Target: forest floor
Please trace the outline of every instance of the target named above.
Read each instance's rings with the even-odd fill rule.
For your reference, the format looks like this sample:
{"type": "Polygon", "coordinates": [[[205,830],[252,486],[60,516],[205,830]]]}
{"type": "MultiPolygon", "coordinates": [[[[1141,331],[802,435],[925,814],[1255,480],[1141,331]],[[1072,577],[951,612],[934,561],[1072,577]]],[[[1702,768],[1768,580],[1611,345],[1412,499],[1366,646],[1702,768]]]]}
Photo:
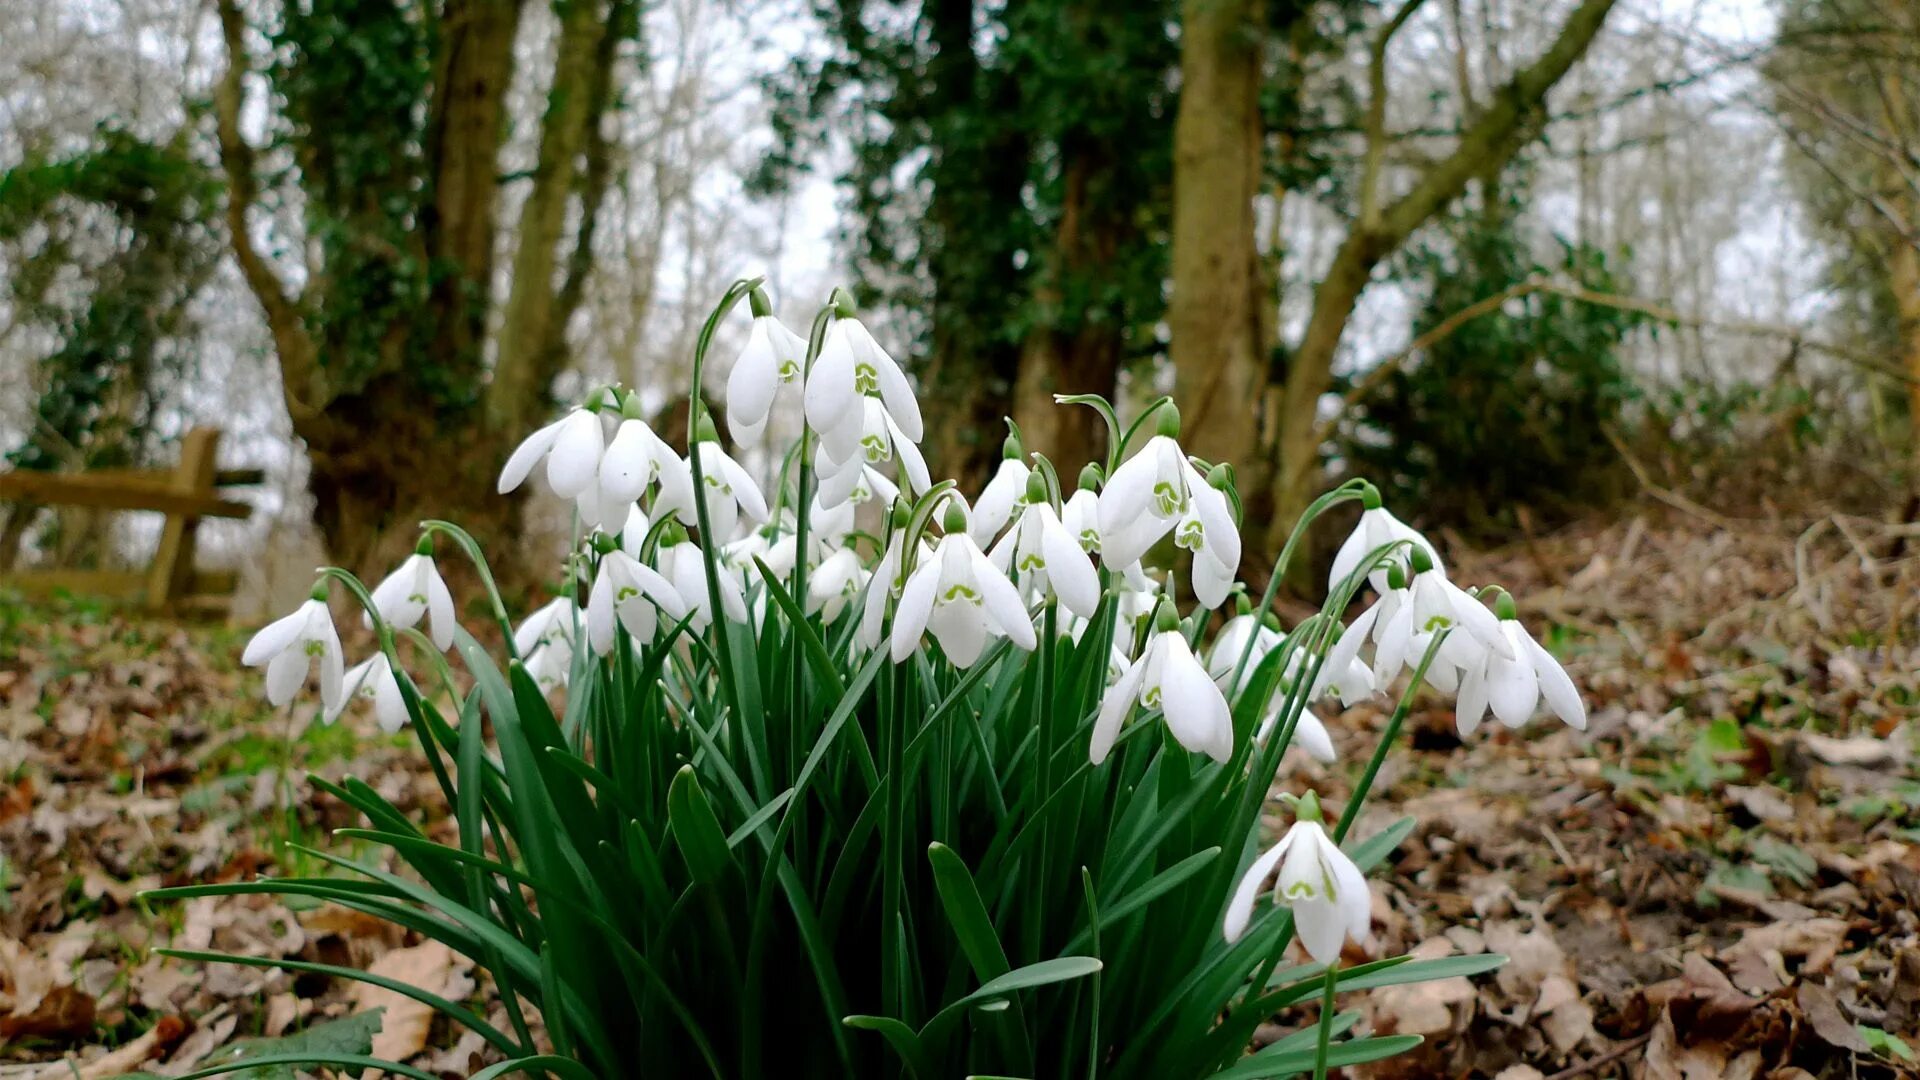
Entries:
{"type": "MultiPolygon", "coordinates": [[[[1499,951],[1512,960],[1492,976],[1373,991],[1359,1005],[1373,1031],[1427,1034],[1421,1052],[1361,1071],[1369,1078],[1494,1076],[1505,1080],[1891,1077],[1920,1075],[1920,775],[1915,766],[1920,654],[1907,628],[1920,604],[1920,559],[1862,519],[1738,521],[1649,503],[1637,517],[1567,529],[1493,554],[1452,553],[1455,579],[1506,583],[1589,696],[1592,724],[1583,735],[1545,719],[1519,732],[1486,728],[1462,745],[1445,704],[1418,710],[1361,823],[1360,836],[1411,813],[1421,824],[1376,881],[1371,955],[1499,951]]],[[[286,843],[318,845],[353,815],[296,777],[358,775],[411,812],[441,815],[433,780],[407,738],[379,736],[366,716],[289,734],[259,698],[257,675],[236,667],[244,633],[169,624],[92,606],[29,607],[0,603],[0,1077],[107,1077],[133,1070],[176,1075],[324,1020],[386,1007],[375,1050],[448,1077],[467,1074],[475,1049],[398,995],[285,969],[190,965],[152,955],[157,944],[368,967],[457,999],[473,994],[476,975],[442,948],[411,943],[390,927],[330,906],[295,910],[264,898],[205,899],[149,908],[136,898],[144,888],[298,871],[313,860],[286,843]]],[[[1312,785],[1337,803],[1386,720],[1379,708],[1359,707],[1332,723],[1343,757],[1331,767],[1296,759],[1284,783],[1312,785]]],[[[1310,1021],[1310,1007],[1275,1018],[1264,1039],[1310,1021]]]]}

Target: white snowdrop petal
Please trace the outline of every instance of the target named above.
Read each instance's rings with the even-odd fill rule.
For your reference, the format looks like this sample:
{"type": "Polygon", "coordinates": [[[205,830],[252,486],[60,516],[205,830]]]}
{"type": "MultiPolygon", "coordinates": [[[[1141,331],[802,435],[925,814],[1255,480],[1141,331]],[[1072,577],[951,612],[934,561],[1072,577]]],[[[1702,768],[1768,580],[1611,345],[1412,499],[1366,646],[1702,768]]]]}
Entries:
{"type": "Polygon", "coordinates": [[[558,437],[565,418],[561,418],[540,428],[523,440],[510,456],[503,467],[497,482],[497,493],[505,494],[517,489],[527,478],[536,464],[549,453],[558,437]]]}
{"type": "Polygon", "coordinates": [[[595,413],[584,410],[576,410],[563,420],[556,440],[547,458],[547,474],[549,485],[560,498],[575,498],[596,482],[605,443],[601,421],[595,413]]]}
{"type": "Polygon", "coordinates": [[[1292,838],[1291,834],[1256,858],[1243,875],[1226,909],[1223,929],[1225,940],[1230,943],[1237,942],[1244,933],[1251,919],[1253,907],[1264,885],[1273,873],[1276,866],[1285,855],[1292,838]]]}

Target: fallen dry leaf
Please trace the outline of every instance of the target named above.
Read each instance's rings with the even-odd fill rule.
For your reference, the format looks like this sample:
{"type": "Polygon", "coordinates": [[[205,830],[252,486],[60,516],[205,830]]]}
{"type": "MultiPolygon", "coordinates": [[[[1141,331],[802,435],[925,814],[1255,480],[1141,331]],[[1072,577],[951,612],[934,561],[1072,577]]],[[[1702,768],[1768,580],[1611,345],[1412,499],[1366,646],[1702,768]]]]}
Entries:
{"type": "MultiPolygon", "coordinates": [[[[367,983],[355,983],[351,996],[356,1013],[384,1007],[381,1030],[374,1038],[372,1056],[403,1062],[426,1047],[434,1013],[430,1006],[394,991],[367,983]]],[[[430,941],[421,945],[388,951],[369,967],[370,973],[380,975],[440,996],[465,996],[454,983],[466,983],[469,993],[471,986],[466,974],[472,962],[438,941],[430,941]]]]}

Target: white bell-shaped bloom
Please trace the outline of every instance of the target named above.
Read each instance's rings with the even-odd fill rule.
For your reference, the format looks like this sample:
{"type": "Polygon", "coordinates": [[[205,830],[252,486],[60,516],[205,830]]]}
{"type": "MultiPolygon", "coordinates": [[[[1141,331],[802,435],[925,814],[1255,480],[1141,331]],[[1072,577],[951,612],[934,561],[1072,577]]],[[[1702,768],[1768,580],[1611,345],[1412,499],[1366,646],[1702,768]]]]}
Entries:
{"type": "Polygon", "coordinates": [[[824,465],[826,469],[816,468],[818,483],[817,496],[821,505],[837,507],[848,504],[856,507],[878,498],[886,506],[899,497],[899,488],[892,481],[863,459],[843,466],[826,461],[823,450],[816,454],[817,466],[824,465]]]}
{"type": "Polygon", "coordinates": [[[583,406],[535,431],[518,446],[503,467],[496,488],[502,495],[517,489],[542,459],[546,460],[548,483],[561,498],[574,498],[593,485],[596,480],[612,414],[602,414],[583,406]]]}
{"type": "MultiPolygon", "coordinates": [[[[1332,763],[1339,757],[1331,736],[1323,721],[1309,708],[1303,708],[1298,715],[1290,745],[1303,749],[1313,759],[1322,763],[1332,763]]],[[[1285,697],[1276,695],[1270,701],[1262,721],[1254,737],[1256,744],[1263,745],[1277,727],[1286,701],[1285,697]]]]}
{"type": "Polygon", "coordinates": [[[1371,924],[1371,897],[1364,876],[1354,862],[1334,843],[1318,820],[1298,820],[1283,839],[1252,862],[1228,904],[1223,928],[1226,941],[1237,941],[1250,923],[1254,905],[1270,877],[1274,878],[1274,902],[1292,909],[1296,933],[1314,960],[1327,965],[1338,961],[1345,940],[1367,941],[1371,924]]]}
{"type": "Polygon", "coordinates": [[[736,442],[747,446],[758,442],[777,398],[800,388],[807,343],[770,313],[754,317],[747,342],[729,373],[726,392],[729,425],[736,442]]]}
{"type": "Polygon", "coordinates": [[[658,611],[677,621],[689,613],[689,603],[666,577],[623,551],[617,549],[603,555],[590,593],[586,619],[589,645],[601,657],[610,653],[616,640],[616,622],[625,628],[637,644],[644,646],[653,640],[658,624],[658,611]]]}
{"type": "Polygon", "coordinates": [[[1384,671],[1392,658],[1403,657],[1406,665],[1417,663],[1425,648],[1418,636],[1451,630],[1441,645],[1438,659],[1457,669],[1465,669],[1477,662],[1483,651],[1490,651],[1507,659],[1517,659],[1517,654],[1499,626],[1499,621],[1485,605],[1449,581],[1437,568],[1419,569],[1416,559],[1416,571],[1408,587],[1406,601],[1401,603],[1382,632],[1381,649],[1387,652],[1375,666],[1378,678],[1384,681],[1393,677],[1384,671]]]}
{"type": "MultiPolygon", "coordinates": [[[[713,616],[707,582],[706,569],[700,545],[689,539],[661,546],[657,559],[661,574],[672,583],[674,589],[685,601],[693,616],[689,625],[695,630],[705,630],[711,623],[713,616]]],[[[731,621],[745,623],[750,617],[742,586],[738,578],[729,573],[715,573],[723,614],[731,621]]]]}
{"type": "Polygon", "coordinates": [[[845,546],[857,528],[856,507],[850,500],[831,506],[821,503],[817,493],[812,502],[809,515],[809,553],[810,565],[833,551],[845,546]]]}
{"type": "Polygon", "coordinates": [[[348,704],[355,699],[371,702],[379,728],[389,734],[397,732],[407,725],[409,718],[399,686],[385,652],[375,652],[371,657],[346,671],[344,677],[344,694],[341,700],[325,710],[324,721],[329,724],[335,722],[348,704]]]}
{"type": "Polygon", "coordinates": [[[1102,558],[1111,566],[1122,566],[1139,560],[1161,537],[1174,530],[1177,546],[1195,553],[1194,585],[1195,597],[1212,609],[1227,596],[1241,557],[1240,537],[1225,494],[1208,484],[1170,435],[1155,435],[1139,452],[1118,467],[1099,496],[1098,510],[1102,558]]]}
{"type": "MultiPolygon", "coordinates": [[[[768,518],[768,508],[761,490],[748,472],[715,441],[703,440],[696,444],[711,530],[715,543],[723,543],[734,537],[742,517],[755,524],[765,523],[768,518]]],[[[681,522],[690,526],[698,526],[698,511],[692,499],[691,456],[679,465],[687,470],[688,486],[683,490],[664,490],[652,509],[656,517],[669,513],[676,514],[681,522]]]]}
{"type": "Polygon", "coordinates": [[[527,672],[543,690],[549,691],[568,685],[574,653],[573,645],[570,639],[555,639],[544,641],[522,657],[527,672]]]}
{"type": "MultiPolygon", "coordinates": [[[[1098,576],[1089,557],[1063,525],[1050,503],[1043,499],[1024,504],[1013,528],[1004,534],[991,550],[989,558],[1002,573],[1013,572],[1024,596],[1057,595],[1065,609],[1082,618],[1091,618],[1098,605],[1101,593],[1098,576]]],[[[974,521],[977,527],[980,510],[976,507],[974,521]]]]}
{"type": "Polygon", "coordinates": [[[1025,504],[1028,493],[1028,482],[1033,470],[1016,454],[1002,459],[994,474],[984,486],[973,505],[969,531],[976,544],[984,548],[989,547],[1018,510],[1025,504]]]}
{"type": "Polygon", "coordinates": [[[1154,632],[1139,658],[1105,692],[1094,727],[1089,760],[1097,767],[1106,759],[1134,705],[1160,710],[1177,741],[1190,752],[1204,752],[1220,763],[1228,760],[1233,750],[1233,731],[1230,711],[1222,692],[1193,653],[1176,625],[1154,632]]]}
{"type": "MultiPolygon", "coordinates": [[[[868,650],[877,649],[886,636],[886,603],[900,597],[906,582],[902,555],[905,533],[904,528],[893,528],[881,558],[872,571],[856,636],[861,647],[868,650]]],[[[919,543],[914,566],[925,567],[933,559],[933,549],[923,538],[919,543]]]]}
{"type": "Polygon", "coordinates": [[[526,617],[514,631],[515,652],[524,658],[542,646],[559,641],[571,643],[574,637],[578,615],[573,599],[567,595],[553,599],[526,617]]]}
{"type": "MultiPolygon", "coordinates": [[[[1116,589],[1118,613],[1122,620],[1129,623],[1152,614],[1157,606],[1162,590],[1161,582],[1147,574],[1137,561],[1120,567],[1113,581],[1116,589]]],[[[1110,569],[1115,565],[1108,563],[1110,569]]]]}
{"type": "MultiPolygon", "coordinates": [[[[1405,524],[1383,507],[1375,506],[1363,511],[1356,526],[1337,551],[1329,575],[1329,589],[1335,588],[1358,568],[1366,557],[1382,547],[1402,541],[1422,548],[1431,560],[1435,569],[1444,574],[1444,568],[1432,544],[1417,530],[1405,524]]],[[[1371,571],[1369,579],[1376,592],[1385,593],[1388,589],[1388,567],[1380,566],[1371,571]]],[[[1403,563],[1409,555],[1405,550],[1396,553],[1396,557],[1403,563]]]]}
{"type": "Polygon", "coordinates": [[[809,613],[821,613],[827,622],[835,621],[867,584],[870,574],[862,565],[858,556],[852,548],[842,548],[831,554],[809,573],[807,580],[807,600],[809,613]]]}
{"type": "Polygon", "coordinates": [[[604,513],[637,501],[654,480],[660,480],[663,496],[670,492],[681,494],[691,489],[691,477],[686,465],[667,443],[658,437],[644,420],[633,416],[622,420],[601,459],[599,469],[599,499],[604,513]]]}
{"type": "Polygon", "coordinates": [[[1499,627],[1515,653],[1515,659],[1504,658],[1488,649],[1480,664],[1462,671],[1456,698],[1456,724],[1462,737],[1471,734],[1480,724],[1489,709],[1500,722],[1510,728],[1518,728],[1530,720],[1543,700],[1548,710],[1577,731],[1587,727],[1586,708],[1577,688],[1558,661],[1527,632],[1517,618],[1500,618],[1499,627]]]}
{"type": "Polygon", "coordinates": [[[1271,650],[1285,641],[1286,636],[1251,613],[1235,615],[1222,626],[1208,653],[1208,673],[1226,694],[1232,695],[1242,689],[1254,669],[1271,650]],[[1236,669],[1240,667],[1243,654],[1248,655],[1237,685],[1231,685],[1236,669]],[[1250,643],[1253,651],[1246,654],[1250,643]]]}
{"type": "Polygon", "coordinates": [[[904,662],[918,647],[923,633],[930,632],[956,667],[969,668],[981,655],[990,636],[1005,636],[1021,649],[1032,650],[1037,643],[1036,633],[1016,587],[986,556],[961,527],[943,536],[930,557],[915,567],[902,589],[893,624],[890,650],[895,663],[904,662]]]}
{"type": "Polygon", "coordinates": [[[245,666],[266,667],[265,680],[268,701],[277,708],[287,704],[303,685],[315,659],[319,660],[321,697],[325,709],[335,709],[343,699],[344,662],[340,642],[325,599],[316,596],[303,603],[300,608],[263,628],[250,641],[242,656],[245,666]]]}
{"type": "Polygon", "coordinates": [[[820,452],[816,457],[816,470],[822,478],[820,498],[826,506],[829,494],[844,490],[849,497],[852,489],[844,484],[829,484],[828,480],[860,465],[874,466],[897,459],[903,485],[915,495],[925,492],[932,484],[923,454],[876,397],[866,397],[853,415],[860,421],[822,432],[820,452]]]}
{"type": "MultiPolygon", "coordinates": [[[[453,599],[430,553],[416,551],[371,591],[372,601],[382,620],[396,630],[414,628],[425,616],[430,616],[430,636],[436,648],[444,651],[452,647],[457,623],[453,599]]],[[[365,620],[370,627],[371,618],[365,620]]]]}
{"type": "MultiPolygon", "coordinates": [[[[807,377],[804,392],[804,408],[807,421],[824,438],[850,424],[858,427],[862,420],[853,412],[867,397],[876,395],[907,440],[918,444],[924,435],[920,411],[911,387],[900,368],[856,318],[836,318],[826,334],[821,351],[807,377]]],[[[844,461],[846,454],[836,454],[836,460],[844,461]]]]}
{"type": "Polygon", "coordinates": [[[1098,496],[1093,490],[1081,486],[1063,505],[1061,516],[1064,525],[1084,550],[1091,554],[1101,554],[1101,548],[1098,518],[1098,496]]]}

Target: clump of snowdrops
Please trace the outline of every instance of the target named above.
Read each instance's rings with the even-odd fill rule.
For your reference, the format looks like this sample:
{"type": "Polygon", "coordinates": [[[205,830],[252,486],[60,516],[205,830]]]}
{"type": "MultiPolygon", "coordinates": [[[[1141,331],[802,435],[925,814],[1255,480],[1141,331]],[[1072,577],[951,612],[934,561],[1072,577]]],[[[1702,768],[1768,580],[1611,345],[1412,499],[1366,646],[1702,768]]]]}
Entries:
{"type": "MultiPolygon", "coordinates": [[[[1367,874],[1407,836],[1411,819],[1364,838],[1351,829],[1419,686],[1454,695],[1463,734],[1491,715],[1516,727],[1544,707],[1578,728],[1586,717],[1573,683],[1518,622],[1511,596],[1455,585],[1426,540],[1354,481],[1314,502],[1278,559],[1277,582],[1305,529],[1336,503],[1361,502],[1359,525],[1338,551],[1321,611],[1288,629],[1239,589],[1240,513],[1229,467],[1184,452],[1176,409],[1163,398],[1128,425],[1099,397],[1063,397],[1061,408],[1097,408],[1109,426],[1109,457],[1068,474],[1010,437],[1003,462],[973,501],[930,475],[917,447],[925,426],[910,382],[837,292],[802,339],[778,322],[756,280],[730,289],[698,338],[693,385],[699,389],[715,329],[747,298],[752,329],[727,381],[728,420],[737,443],[757,443],[784,398],[805,423],[766,487],[728,452],[695,394],[685,454],[650,430],[634,392],[603,387],[519,446],[499,476],[503,493],[538,474],[577,510],[578,537],[557,596],[514,624],[474,541],[451,522],[427,521],[417,552],[374,588],[327,568],[306,605],[262,630],[245,651],[277,706],[294,701],[316,661],[325,718],[364,697],[383,726],[415,732],[457,824],[457,839],[438,840],[362,781],[314,783],[365,814],[366,826],[342,832],[374,861],[311,849],[326,874],[161,890],[168,897],[266,892],[341,904],[444,943],[488,972],[500,999],[495,1013],[352,971],[290,960],[274,964],[388,985],[485,1037],[501,1060],[483,1075],[788,1077],[1282,1077],[1391,1056],[1419,1042],[1416,1036],[1354,1036],[1342,993],[1488,971],[1500,957],[1371,958],[1367,874]],[[1282,835],[1267,837],[1265,815],[1289,746],[1333,762],[1335,747],[1319,714],[1383,695],[1398,706],[1337,819],[1308,791],[1279,795],[1282,835]],[[504,645],[494,656],[463,628],[435,560],[450,553],[473,561],[504,645]],[[349,670],[326,601],[346,592],[376,633],[378,651],[349,670]],[[1303,1000],[1319,1000],[1318,1022],[1248,1055],[1255,1026],[1303,1000]],[[1341,617],[1369,587],[1376,598],[1348,625],[1341,617]]],[[[427,1076],[403,1065],[338,1054],[323,1062],[427,1076]]]]}

